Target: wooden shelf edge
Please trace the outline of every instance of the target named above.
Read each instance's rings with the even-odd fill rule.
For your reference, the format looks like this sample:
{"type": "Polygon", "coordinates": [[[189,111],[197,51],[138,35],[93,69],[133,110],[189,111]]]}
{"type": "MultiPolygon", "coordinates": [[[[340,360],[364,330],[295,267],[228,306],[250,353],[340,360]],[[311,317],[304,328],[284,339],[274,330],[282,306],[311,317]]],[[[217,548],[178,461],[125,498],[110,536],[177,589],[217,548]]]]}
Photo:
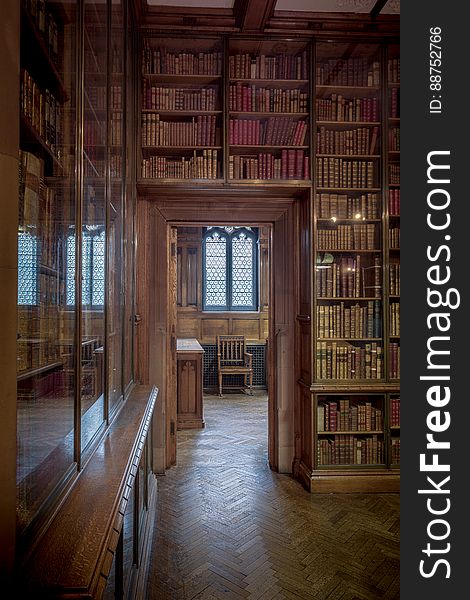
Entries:
{"type": "Polygon", "coordinates": [[[364,469],[359,466],[355,469],[327,470],[319,470],[311,469],[300,460],[296,476],[308,491],[312,493],[398,493],[400,490],[400,474],[396,468],[376,468],[364,469]]]}

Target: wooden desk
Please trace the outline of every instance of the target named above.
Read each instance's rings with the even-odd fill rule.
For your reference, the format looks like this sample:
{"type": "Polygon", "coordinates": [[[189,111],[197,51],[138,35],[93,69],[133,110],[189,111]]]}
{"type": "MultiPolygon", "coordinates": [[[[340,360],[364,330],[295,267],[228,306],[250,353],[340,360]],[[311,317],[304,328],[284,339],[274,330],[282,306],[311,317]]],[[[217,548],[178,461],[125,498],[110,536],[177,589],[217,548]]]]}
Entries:
{"type": "Polygon", "coordinates": [[[203,428],[205,425],[203,418],[203,387],[202,364],[204,350],[195,338],[177,340],[177,429],[184,429],[203,428]]]}

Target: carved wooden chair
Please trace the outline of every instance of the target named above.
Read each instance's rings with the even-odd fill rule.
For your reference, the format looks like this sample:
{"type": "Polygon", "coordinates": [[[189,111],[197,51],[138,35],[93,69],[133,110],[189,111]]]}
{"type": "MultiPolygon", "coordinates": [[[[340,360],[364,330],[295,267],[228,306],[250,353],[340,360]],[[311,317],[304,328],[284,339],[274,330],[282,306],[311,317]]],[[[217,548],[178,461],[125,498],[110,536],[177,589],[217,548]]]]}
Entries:
{"type": "Polygon", "coordinates": [[[218,377],[219,396],[222,397],[223,385],[223,375],[243,375],[244,386],[230,386],[231,388],[236,387],[248,388],[252,396],[253,373],[252,360],[252,354],[246,352],[245,347],[245,338],[241,335],[221,335],[217,337],[217,355],[218,377]]]}

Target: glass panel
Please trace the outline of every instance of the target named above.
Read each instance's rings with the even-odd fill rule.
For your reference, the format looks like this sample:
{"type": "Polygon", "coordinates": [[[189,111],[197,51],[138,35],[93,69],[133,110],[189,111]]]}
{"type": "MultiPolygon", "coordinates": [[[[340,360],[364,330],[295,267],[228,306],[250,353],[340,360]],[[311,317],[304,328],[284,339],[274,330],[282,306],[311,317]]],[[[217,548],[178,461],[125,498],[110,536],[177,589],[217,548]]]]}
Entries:
{"type": "Polygon", "coordinates": [[[227,288],[226,283],[227,239],[216,231],[205,238],[205,294],[204,305],[208,307],[227,307],[227,288]]]}
{"type": "Polygon", "coordinates": [[[254,261],[254,244],[252,238],[242,232],[232,238],[232,307],[254,307],[254,275],[253,271],[254,261]]]}
{"type": "Polygon", "coordinates": [[[111,64],[110,87],[110,136],[109,145],[110,167],[110,187],[108,249],[108,278],[109,282],[108,301],[108,362],[109,408],[111,413],[122,395],[122,316],[121,312],[122,272],[122,211],[123,177],[124,105],[124,32],[123,9],[121,0],[113,0],[111,16],[111,64]]]}
{"type": "MultiPolygon", "coordinates": [[[[129,157],[134,155],[135,132],[133,128],[134,122],[132,117],[133,99],[133,85],[126,85],[126,127],[127,135],[126,139],[125,160],[126,169],[125,173],[126,189],[124,208],[124,228],[123,259],[124,267],[123,271],[124,307],[124,390],[126,390],[133,377],[133,288],[134,269],[133,264],[133,214],[134,192],[130,170],[129,157]]],[[[126,77],[130,77],[132,73],[133,58],[131,50],[132,46],[128,42],[126,56],[126,62],[127,68],[126,77]]],[[[127,10],[127,41],[132,40],[132,32],[131,11],[127,10]]]]}
{"type": "Polygon", "coordinates": [[[381,47],[376,44],[358,44],[325,42],[317,44],[316,83],[316,193],[315,197],[316,235],[315,277],[316,281],[316,378],[335,380],[375,380],[385,378],[383,327],[383,268],[382,245],[381,149],[382,115],[380,97],[381,47]]]}
{"type": "Polygon", "coordinates": [[[84,39],[84,157],[84,190],[82,220],[82,325],[81,338],[82,342],[81,361],[82,370],[81,393],[81,413],[82,417],[81,440],[82,451],[86,447],[104,421],[104,351],[105,329],[104,311],[105,297],[104,289],[105,277],[105,230],[106,220],[105,197],[106,123],[106,79],[107,55],[106,3],[99,4],[85,0],[84,13],[85,34],[84,39]]]}
{"type": "Polygon", "coordinates": [[[74,372],[75,300],[73,292],[67,297],[66,277],[69,270],[75,272],[74,258],[69,265],[67,246],[75,243],[75,200],[74,191],[75,153],[76,87],[75,56],[76,16],[74,3],[48,1],[37,10],[30,12],[30,3],[22,3],[21,56],[21,99],[18,256],[17,445],[17,521],[20,534],[27,527],[74,463],[74,372]]]}

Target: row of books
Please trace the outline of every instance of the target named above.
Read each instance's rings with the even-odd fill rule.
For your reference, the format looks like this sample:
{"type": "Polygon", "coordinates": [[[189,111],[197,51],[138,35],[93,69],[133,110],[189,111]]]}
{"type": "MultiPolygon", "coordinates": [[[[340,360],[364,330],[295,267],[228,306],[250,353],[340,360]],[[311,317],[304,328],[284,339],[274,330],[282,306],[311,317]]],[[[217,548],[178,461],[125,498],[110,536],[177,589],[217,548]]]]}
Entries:
{"type": "Polygon", "coordinates": [[[371,380],[380,379],[384,376],[383,365],[383,348],[378,342],[366,342],[361,345],[345,344],[345,342],[325,341],[319,340],[316,344],[316,376],[318,379],[351,380],[371,380]]]}
{"type": "Polygon", "coordinates": [[[371,189],[375,187],[375,170],[373,161],[354,160],[330,157],[319,157],[316,162],[317,170],[317,186],[325,188],[334,188],[371,189]]]}
{"type": "Polygon", "coordinates": [[[319,466],[334,465],[375,465],[384,463],[384,444],[383,439],[374,434],[367,437],[359,437],[352,435],[340,435],[336,434],[331,438],[317,440],[317,462],[319,466]]]}
{"type": "Polygon", "coordinates": [[[400,336],[400,302],[391,302],[389,307],[390,315],[390,336],[400,336]]]}
{"type": "Polygon", "coordinates": [[[106,124],[103,122],[99,122],[92,120],[87,120],[84,122],[83,133],[83,139],[85,147],[89,147],[104,146],[105,144],[106,124]]]}
{"type": "Polygon", "coordinates": [[[389,291],[391,295],[395,295],[400,296],[400,263],[390,263],[389,268],[389,291]]]}
{"type": "Polygon", "coordinates": [[[380,298],[382,289],[381,282],[381,277],[382,269],[380,257],[375,256],[372,262],[366,261],[368,257],[361,257],[361,255],[356,255],[356,257],[343,257],[337,258],[325,268],[317,268],[316,273],[316,279],[317,293],[320,298],[349,298],[372,297],[380,298]]]}
{"type": "Polygon", "coordinates": [[[318,128],[316,140],[316,150],[318,154],[355,155],[374,155],[377,151],[379,129],[378,126],[371,127],[364,127],[352,130],[348,130],[344,131],[328,129],[323,126],[318,128]]]}
{"type": "Polygon", "coordinates": [[[60,158],[62,141],[62,111],[60,103],[48,89],[42,90],[27,71],[22,68],[21,73],[20,106],[22,113],[29,122],[36,133],[50,149],[51,153],[58,159],[60,158]]]}
{"type": "Polygon", "coordinates": [[[400,228],[398,227],[393,227],[389,228],[389,249],[400,249],[400,228]]]}
{"type": "Polygon", "coordinates": [[[202,89],[192,88],[182,88],[163,86],[150,86],[147,80],[143,79],[142,105],[143,109],[157,110],[186,111],[215,111],[217,104],[217,91],[216,87],[203,87],[202,89]]]}
{"type": "Polygon", "coordinates": [[[231,84],[229,88],[229,111],[260,112],[291,113],[308,112],[308,94],[298,89],[267,88],[254,85],[246,85],[241,82],[235,84],[231,84]]]}
{"type": "Polygon", "coordinates": [[[394,436],[391,440],[391,463],[396,465],[400,464],[400,438],[394,436]]]}
{"type": "Polygon", "coordinates": [[[399,152],[400,150],[400,128],[398,127],[393,127],[389,129],[389,151],[394,152],[399,152]]]}
{"type": "Polygon", "coordinates": [[[171,147],[192,146],[216,146],[219,140],[219,132],[216,128],[216,115],[205,115],[196,117],[192,117],[190,121],[162,121],[158,113],[147,113],[142,115],[142,123],[141,134],[143,146],[150,146],[154,147],[159,146],[171,147]]]}
{"type": "Polygon", "coordinates": [[[201,75],[210,75],[219,76],[222,71],[222,52],[217,50],[202,52],[196,52],[188,50],[182,51],[171,51],[163,47],[152,47],[147,40],[144,43],[142,51],[142,70],[143,74],[201,75]]]}
{"type": "Polygon", "coordinates": [[[351,58],[347,59],[329,59],[319,63],[316,67],[316,85],[343,86],[375,87],[380,85],[380,61],[375,61],[369,62],[368,58],[351,58]]]}
{"type": "Polygon", "coordinates": [[[295,55],[282,54],[270,55],[263,54],[255,56],[248,53],[231,55],[229,58],[229,77],[237,79],[259,79],[282,80],[308,80],[308,64],[307,51],[305,50],[295,55]]]}
{"type": "Polygon", "coordinates": [[[113,146],[118,146],[122,145],[123,141],[123,132],[124,128],[123,117],[123,112],[116,112],[111,114],[109,134],[109,143],[113,146]]]}
{"type": "Polygon", "coordinates": [[[234,145],[256,145],[279,146],[304,146],[308,126],[306,121],[298,120],[291,117],[269,117],[266,119],[230,119],[229,124],[229,144],[234,145]]]}
{"type": "MultiPolygon", "coordinates": [[[[87,151],[87,160],[84,161],[84,176],[88,178],[102,178],[105,176],[106,162],[103,158],[93,157],[87,151]]],[[[122,177],[122,154],[113,154],[108,157],[108,161],[110,172],[110,177],[113,179],[122,177]]]]}
{"type": "Polygon", "coordinates": [[[394,216],[398,216],[400,213],[400,189],[394,189],[392,190],[388,190],[388,211],[390,215],[394,216]]]}
{"type": "Polygon", "coordinates": [[[362,401],[358,399],[341,398],[338,400],[322,401],[318,403],[317,410],[317,432],[329,431],[333,432],[340,431],[362,432],[371,431],[382,431],[384,426],[383,417],[383,412],[380,408],[373,406],[371,401],[362,401]]]}
{"type": "Polygon", "coordinates": [[[317,306],[316,310],[317,314],[317,339],[337,338],[358,339],[377,338],[381,337],[382,333],[381,301],[377,300],[375,301],[367,301],[366,305],[357,304],[350,306],[341,301],[339,304],[321,305],[317,306]]]}
{"type": "Polygon", "coordinates": [[[400,89],[396,87],[392,87],[390,91],[390,118],[400,118],[400,89]]]}
{"type": "Polygon", "coordinates": [[[38,274],[38,303],[33,314],[38,316],[30,318],[28,312],[20,312],[23,307],[19,304],[17,354],[17,370],[21,372],[27,370],[42,367],[59,360],[58,346],[56,338],[59,320],[56,291],[57,287],[54,283],[52,275],[38,274]]]}
{"type": "Polygon", "coordinates": [[[317,246],[319,250],[337,249],[338,250],[355,250],[364,249],[373,250],[377,248],[378,228],[376,224],[372,223],[357,223],[350,225],[339,225],[335,227],[324,228],[319,228],[317,232],[317,246]]]}
{"type": "Polygon", "coordinates": [[[400,164],[391,163],[390,165],[389,163],[389,184],[394,185],[400,185],[400,164]]]}
{"type": "MultiPolygon", "coordinates": [[[[95,76],[98,75],[101,82],[105,83],[106,79],[107,61],[105,52],[97,52],[95,53],[93,49],[87,45],[84,49],[84,68],[86,76],[91,75],[95,76]]],[[[106,33],[105,27],[101,26],[93,27],[87,24],[86,29],[89,35],[89,39],[92,40],[96,44],[106,33]]],[[[94,77],[95,81],[98,78],[94,77]]]]}
{"type": "Polygon", "coordinates": [[[50,57],[55,65],[59,66],[59,26],[54,16],[47,8],[47,4],[46,0],[22,0],[22,3],[25,7],[45,44],[50,57]]]}
{"type": "Polygon", "coordinates": [[[309,179],[309,157],[305,154],[304,150],[292,150],[282,149],[280,157],[270,153],[259,153],[254,156],[232,155],[229,158],[229,179],[257,179],[268,180],[309,179]]]}
{"type": "Polygon", "coordinates": [[[400,58],[388,59],[387,66],[388,82],[393,84],[394,83],[400,83],[400,58]]]}
{"type": "Polygon", "coordinates": [[[216,179],[219,175],[218,170],[218,165],[217,150],[206,149],[201,152],[194,151],[193,157],[170,158],[158,156],[153,156],[142,161],[142,169],[141,174],[143,178],[187,179],[216,179]]]}
{"type": "Polygon", "coordinates": [[[397,342],[389,342],[389,359],[390,379],[400,379],[400,344],[397,342]]]}
{"type": "Polygon", "coordinates": [[[393,398],[393,396],[390,400],[390,425],[393,427],[400,427],[400,398],[393,398]]]}
{"type": "MultiPolygon", "coordinates": [[[[88,106],[92,111],[99,110],[106,110],[107,94],[107,88],[103,85],[101,86],[91,85],[86,87],[85,94],[88,101],[88,106]]],[[[122,109],[122,85],[110,85],[110,95],[109,106],[110,110],[118,110],[122,109]]]]}
{"type": "Polygon", "coordinates": [[[380,218],[380,206],[378,194],[373,193],[351,196],[344,194],[326,193],[316,194],[316,202],[318,209],[319,218],[324,219],[333,219],[337,220],[346,219],[376,219],[380,218]]]}
{"type": "Polygon", "coordinates": [[[359,98],[346,98],[340,94],[332,94],[323,98],[317,98],[315,102],[316,110],[316,117],[318,121],[357,122],[379,122],[379,105],[377,97],[359,98]]]}

